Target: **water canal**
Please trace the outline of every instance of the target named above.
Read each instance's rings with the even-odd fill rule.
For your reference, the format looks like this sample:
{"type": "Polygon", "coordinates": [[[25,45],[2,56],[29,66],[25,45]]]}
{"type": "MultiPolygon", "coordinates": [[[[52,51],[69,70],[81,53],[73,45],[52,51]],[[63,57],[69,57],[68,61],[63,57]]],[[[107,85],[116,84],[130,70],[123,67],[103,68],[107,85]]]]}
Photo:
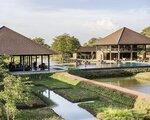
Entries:
{"type": "Polygon", "coordinates": [[[79,107],[77,103],[73,103],[69,101],[57,94],[50,90],[47,90],[43,92],[43,95],[47,97],[51,100],[55,102],[56,105],[52,108],[56,113],[66,120],[95,120],[96,118],[94,116],[84,109],[79,107]]]}

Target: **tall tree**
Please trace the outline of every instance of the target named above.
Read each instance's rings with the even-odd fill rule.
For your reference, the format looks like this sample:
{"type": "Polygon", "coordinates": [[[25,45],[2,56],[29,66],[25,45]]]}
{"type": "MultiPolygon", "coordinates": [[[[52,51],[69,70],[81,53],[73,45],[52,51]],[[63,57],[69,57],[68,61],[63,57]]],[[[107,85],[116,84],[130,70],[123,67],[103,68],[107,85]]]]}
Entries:
{"type": "Polygon", "coordinates": [[[64,60],[65,55],[69,55],[75,52],[76,52],[76,50],[80,47],[80,43],[78,39],[73,36],[71,36],[68,34],[65,34],[57,36],[53,39],[55,41],[53,42],[51,48],[52,46],[52,49],[62,55],[62,56],[64,60]]]}
{"type": "Polygon", "coordinates": [[[150,26],[148,27],[146,27],[146,28],[142,30],[141,34],[146,36],[149,37],[150,37],[150,26]]]}
{"type": "Polygon", "coordinates": [[[91,38],[88,42],[83,45],[84,46],[91,46],[95,45],[98,40],[102,38],[91,38]]]}
{"type": "Polygon", "coordinates": [[[45,40],[43,38],[39,37],[35,37],[34,39],[33,37],[33,41],[34,41],[39,44],[42,45],[46,44],[45,43],[45,40]]]}
{"type": "Polygon", "coordinates": [[[39,44],[44,46],[48,48],[50,48],[50,46],[49,45],[45,43],[45,39],[44,39],[40,37],[36,37],[32,39],[34,41],[39,44]]]}

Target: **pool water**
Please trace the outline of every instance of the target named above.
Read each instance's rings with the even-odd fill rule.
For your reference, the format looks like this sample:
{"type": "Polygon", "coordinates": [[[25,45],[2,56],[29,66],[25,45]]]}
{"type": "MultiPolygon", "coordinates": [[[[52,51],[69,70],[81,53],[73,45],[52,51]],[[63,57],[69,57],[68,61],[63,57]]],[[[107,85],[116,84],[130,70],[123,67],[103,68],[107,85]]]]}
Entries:
{"type": "Polygon", "coordinates": [[[112,78],[98,79],[94,79],[97,81],[106,83],[122,87],[137,91],[142,92],[148,94],[150,94],[150,81],[143,81],[145,80],[141,81],[134,79],[134,77],[115,77],[117,78],[112,78]]]}
{"type": "Polygon", "coordinates": [[[81,69],[95,68],[107,68],[120,67],[135,67],[146,66],[150,66],[150,63],[146,63],[132,62],[126,62],[122,63],[118,63],[120,64],[114,63],[109,63],[97,64],[99,63],[95,64],[85,65],[81,65],[76,68],[81,69]]]}

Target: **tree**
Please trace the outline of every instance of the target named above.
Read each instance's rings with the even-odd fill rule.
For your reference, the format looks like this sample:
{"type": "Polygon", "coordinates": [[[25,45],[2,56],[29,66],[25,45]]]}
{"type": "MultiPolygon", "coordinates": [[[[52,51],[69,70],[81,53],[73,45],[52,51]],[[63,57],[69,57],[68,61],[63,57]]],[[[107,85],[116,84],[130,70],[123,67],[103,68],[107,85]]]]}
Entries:
{"type": "Polygon", "coordinates": [[[42,45],[46,44],[45,43],[45,40],[43,38],[39,37],[35,37],[34,39],[33,37],[33,41],[34,41],[39,44],[42,45]]]}
{"type": "Polygon", "coordinates": [[[26,84],[25,84],[21,81],[21,77],[17,77],[12,75],[7,75],[4,79],[3,83],[4,87],[4,91],[0,92],[0,99],[4,101],[5,101],[5,105],[4,106],[7,116],[7,120],[12,119],[14,119],[16,114],[17,114],[18,111],[16,107],[16,103],[20,102],[24,102],[28,100],[28,97],[27,92],[28,88],[26,84]]]}
{"type": "Polygon", "coordinates": [[[45,39],[44,39],[40,37],[36,37],[32,39],[34,41],[39,44],[44,46],[48,48],[50,48],[50,46],[49,45],[45,43],[45,39]]]}
{"type": "Polygon", "coordinates": [[[3,64],[5,63],[3,59],[1,57],[0,60],[0,73],[2,77],[3,75],[2,84],[4,87],[4,88],[0,93],[0,100],[3,101],[3,107],[5,111],[7,116],[7,120],[12,119],[14,119],[16,114],[18,113],[18,111],[16,107],[16,103],[21,102],[26,102],[28,101],[29,91],[29,86],[24,82],[22,82],[22,78],[20,77],[9,74],[3,67],[4,67],[3,64]]]}
{"type": "Polygon", "coordinates": [[[146,28],[142,30],[141,34],[146,36],[149,37],[150,37],[150,26],[148,27],[146,27],[146,28]]]}
{"type": "Polygon", "coordinates": [[[91,38],[88,42],[83,45],[86,46],[91,46],[95,45],[98,40],[102,38],[91,38]]]}
{"type": "Polygon", "coordinates": [[[65,55],[69,55],[75,53],[73,52],[77,52],[75,51],[80,47],[80,43],[77,38],[73,37],[75,36],[71,36],[68,34],[65,34],[57,36],[53,39],[54,41],[52,44],[52,49],[62,55],[62,56],[64,60],[65,55]]]}

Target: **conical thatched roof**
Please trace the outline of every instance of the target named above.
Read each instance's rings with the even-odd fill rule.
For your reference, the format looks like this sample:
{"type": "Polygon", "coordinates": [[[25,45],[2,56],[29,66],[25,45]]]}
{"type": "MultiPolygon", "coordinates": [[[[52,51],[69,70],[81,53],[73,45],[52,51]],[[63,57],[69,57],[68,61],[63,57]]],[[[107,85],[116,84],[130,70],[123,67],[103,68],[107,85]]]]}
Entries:
{"type": "Polygon", "coordinates": [[[32,40],[12,30],[4,26],[0,28],[0,55],[5,55],[3,54],[10,55],[50,55],[54,53],[53,51],[39,44],[38,44],[32,40]]]}
{"type": "Polygon", "coordinates": [[[117,45],[121,44],[119,45],[124,44],[134,44],[132,45],[137,44],[150,44],[150,38],[147,37],[142,35],[141,34],[134,31],[125,27],[123,28],[122,28],[111,34],[102,39],[97,42],[97,45],[117,45]]]}

